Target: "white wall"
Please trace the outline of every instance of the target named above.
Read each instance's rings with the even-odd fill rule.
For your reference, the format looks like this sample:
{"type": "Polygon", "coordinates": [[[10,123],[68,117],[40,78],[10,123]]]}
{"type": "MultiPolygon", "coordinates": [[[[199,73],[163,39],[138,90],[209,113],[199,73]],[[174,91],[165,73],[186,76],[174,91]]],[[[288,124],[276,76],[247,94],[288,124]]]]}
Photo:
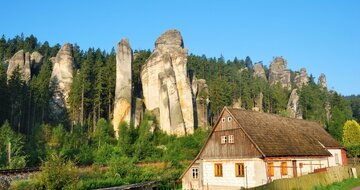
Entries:
{"type": "Polygon", "coordinates": [[[298,176],[300,176],[305,175],[309,173],[313,173],[315,169],[318,169],[328,167],[328,162],[327,157],[323,157],[325,158],[293,158],[285,160],[278,159],[274,160],[268,160],[268,162],[273,162],[275,167],[274,168],[274,176],[271,177],[272,180],[276,179],[289,178],[294,177],[293,172],[293,168],[292,161],[294,160],[296,161],[297,175],[298,176]],[[288,175],[281,175],[281,162],[287,162],[288,170],[288,175]],[[300,164],[302,164],[302,168],[301,169],[300,164]]]}
{"type": "Polygon", "coordinates": [[[266,183],[265,163],[262,159],[256,158],[251,159],[247,159],[225,160],[204,160],[202,164],[203,166],[203,182],[204,188],[208,186],[226,186],[239,187],[237,188],[244,187],[252,187],[261,185],[266,183]],[[245,171],[245,177],[236,177],[235,170],[235,163],[244,163],[245,171]],[[223,177],[214,177],[214,164],[222,162],[223,173],[223,177]]]}
{"type": "Polygon", "coordinates": [[[342,158],[341,149],[327,149],[332,155],[333,156],[329,157],[329,167],[341,165],[343,165],[342,162],[342,158]],[[339,162],[339,164],[336,164],[335,160],[336,161],[335,157],[336,155],[337,154],[339,162]]]}

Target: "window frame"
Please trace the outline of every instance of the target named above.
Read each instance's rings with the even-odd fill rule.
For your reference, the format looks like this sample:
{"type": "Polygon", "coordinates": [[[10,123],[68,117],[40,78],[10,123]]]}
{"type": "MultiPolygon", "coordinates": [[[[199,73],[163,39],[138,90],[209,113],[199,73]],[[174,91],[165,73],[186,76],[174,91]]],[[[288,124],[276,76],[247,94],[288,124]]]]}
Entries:
{"type": "Polygon", "coordinates": [[[193,167],[192,170],[192,179],[199,179],[199,168],[197,167],[193,167]]]}
{"type": "Polygon", "coordinates": [[[281,175],[288,175],[288,171],[287,162],[281,162],[281,175]]]}
{"type": "Polygon", "coordinates": [[[214,177],[222,177],[223,176],[223,172],[222,163],[215,163],[214,166],[214,177]]]}
{"type": "Polygon", "coordinates": [[[235,163],[235,176],[238,177],[245,177],[245,167],[244,163],[235,163]]]}
{"type": "Polygon", "coordinates": [[[267,173],[268,177],[273,177],[274,175],[274,162],[268,162],[267,165],[267,173]]]}
{"type": "Polygon", "coordinates": [[[227,144],[228,143],[228,139],[226,138],[229,138],[225,135],[223,135],[222,134],[220,143],[223,144],[227,144]]]}
{"type": "Polygon", "coordinates": [[[234,135],[228,135],[228,143],[230,144],[234,144],[234,135]],[[230,137],[231,137],[231,138],[230,139],[230,137]]]}
{"type": "Polygon", "coordinates": [[[336,153],[334,155],[335,160],[335,164],[338,165],[340,165],[340,162],[339,155],[340,154],[336,153]]]}
{"type": "Polygon", "coordinates": [[[231,122],[232,121],[232,117],[230,115],[228,118],[228,122],[231,122]]]}

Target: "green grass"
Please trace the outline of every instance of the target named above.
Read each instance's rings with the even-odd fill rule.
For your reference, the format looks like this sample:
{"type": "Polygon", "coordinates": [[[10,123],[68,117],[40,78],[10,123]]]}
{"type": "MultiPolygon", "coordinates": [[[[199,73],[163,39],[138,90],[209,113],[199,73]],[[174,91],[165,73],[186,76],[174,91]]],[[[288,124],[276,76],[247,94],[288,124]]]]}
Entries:
{"type": "Polygon", "coordinates": [[[314,190],[350,190],[356,187],[360,186],[360,178],[354,179],[356,178],[350,178],[352,179],[348,179],[341,181],[343,182],[337,182],[324,187],[315,187],[314,190]]]}

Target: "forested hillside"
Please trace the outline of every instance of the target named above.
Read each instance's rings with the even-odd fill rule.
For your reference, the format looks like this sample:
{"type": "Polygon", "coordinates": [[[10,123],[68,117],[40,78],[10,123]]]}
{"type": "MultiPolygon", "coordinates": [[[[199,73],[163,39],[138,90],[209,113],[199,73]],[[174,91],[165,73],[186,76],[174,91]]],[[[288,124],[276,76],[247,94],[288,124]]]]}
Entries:
{"type": "MultiPolygon", "coordinates": [[[[115,50],[108,52],[98,49],[92,48],[85,50],[77,45],[73,47],[74,54],[75,70],[69,96],[70,105],[67,118],[60,120],[54,120],[50,117],[49,108],[49,100],[53,92],[49,86],[52,67],[50,58],[55,56],[61,47],[58,43],[52,46],[46,41],[40,43],[34,35],[26,37],[19,35],[9,40],[3,36],[0,40],[0,122],[2,126],[0,133],[1,144],[0,163],[1,168],[13,167],[38,166],[47,156],[54,152],[59,152],[67,158],[75,160],[78,164],[106,163],[106,158],[114,154],[119,154],[136,158],[135,161],[178,160],[191,160],[197,153],[206,137],[207,132],[199,130],[192,135],[178,138],[165,134],[156,128],[156,121],[151,114],[146,114],[145,118],[139,128],[122,124],[120,128],[119,141],[115,140],[111,123],[115,92],[116,66],[115,50]],[[23,80],[19,69],[16,69],[10,77],[6,75],[9,59],[20,50],[31,53],[38,51],[43,57],[41,63],[31,63],[31,77],[28,82],[23,80]],[[8,165],[6,149],[10,140],[12,142],[14,162],[8,165]]],[[[222,56],[216,58],[190,54],[188,58],[188,72],[199,79],[205,79],[209,88],[210,104],[210,111],[208,117],[210,125],[215,123],[218,115],[224,106],[233,106],[236,102],[241,104],[242,108],[251,109],[255,106],[259,93],[263,94],[262,109],[265,112],[288,116],[287,108],[290,94],[296,85],[292,83],[292,88],[284,88],[279,84],[271,85],[261,77],[254,77],[254,64],[249,56],[244,59],[225,60],[222,56]]],[[[342,128],[346,120],[354,117],[359,119],[358,97],[350,97],[351,103],[338,93],[321,88],[315,81],[314,77],[310,75],[308,83],[299,89],[299,105],[302,111],[303,119],[318,121],[337,139],[341,142],[342,128]]],[[[140,73],[141,67],[151,54],[151,50],[135,50],[132,70],[133,96],[141,98],[142,94],[140,73]]],[[[267,79],[269,76],[269,70],[266,64],[263,65],[267,79]]],[[[292,82],[295,76],[295,71],[290,71],[292,82]]]]}

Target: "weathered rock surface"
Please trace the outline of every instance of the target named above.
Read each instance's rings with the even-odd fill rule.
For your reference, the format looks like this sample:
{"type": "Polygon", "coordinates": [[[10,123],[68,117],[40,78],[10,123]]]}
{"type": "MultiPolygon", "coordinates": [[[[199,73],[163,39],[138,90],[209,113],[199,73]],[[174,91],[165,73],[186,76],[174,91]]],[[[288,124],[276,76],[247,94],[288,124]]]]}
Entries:
{"type": "Polygon", "coordinates": [[[29,81],[31,76],[31,72],[30,63],[31,63],[30,58],[30,53],[26,52],[26,53],[22,50],[21,50],[14,54],[14,55],[9,61],[9,63],[7,71],[7,76],[8,80],[10,79],[14,71],[17,67],[20,69],[21,76],[23,81],[27,82],[29,81]]]}
{"type": "Polygon", "coordinates": [[[280,83],[283,88],[291,89],[291,79],[290,72],[287,68],[287,62],[284,58],[280,57],[276,57],[272,62],[270,65],[269,77],[269,81],[270,85],[277,84],[275,83],[280,83]]]}
{"type": "Polygon", "coordinates": [[[262,78],[266,80],[266,76],[265,71],[261,63],[256,63],[258,64],[255,64],[253,69],[254,69],[253,77],[254,75],[254,77],[258,77],[262,78]]]}
{"type": "Polygon", "coordinates": [[[132,85],[131,64],[132,66],[133,53],[129,43],[128,39],[124,39],[117,45],[116,60],[116,84],[115,93],[113,123],[115,134],[117,134],[118,129],[120,122],[126,122],[130,125],[131,113],[131,107],[132,85]]]}
{"type": "Polygon", "coordinates": [[[66,114],[68,106],[68,98],[70,90],[71,85],[73,80],[73,67],[74,63],[73,50],[73,46],[69,43],[65,43],[54,58],[50,59],[53,61],[53,68],[50,80],[50,86],[53,90],[53,95],[50,100],[49,104],[50,108],[50,117],[54,120],[59,120],[64,118],[66,114]]]}
{"type": "Polygon", "coordinates": [[[31,62],[34,63],[38,64],[42,62],[43,58],[43,57],[39,52],[35,51],[31,54],[31,62]]]}
{"type": "Polygon", "coordinates": [[[168,30],[159,37],[156,41],[154,50],[142,68],[141,74],[144,102],[147,110],[151,111],[158,108],[160,114],[159,118],[160,124],[160,128],[171,134],[181,135],[194,133],[194,122],[192,94],[189,80],[187,77],[187,60],[188,50],[184,48],[182,36],[178,30],[168,30]]]}
{"type": "Polygon", "coordinates": [[[293,118],[302,119],[302,110],[300,109],[299,102],[299,98],[300,98],[297,92],[297,89],[293,89],[290,96],[287,107],[287,110],[290,118],[293,118]]]}
{"type": "Polygon", "coordinates": [[[135,128],[139,127],[140,123],[143,121],[145,110],[145,108],[143,100],[144,99],[136,98],[135,106],[134,117],[134,124],[135,128]]]}
{"type": "Polygon", "coordinates": [[[197,121],[196,120],[198,127],[199,127],[203,129],[208,129],[208,117],[210,101],[209,96],[209,91],[208,86],[205,79],[198,79],[194,78],[192,82],[192,87],[194,95],[196,111],[197,121]]]}
{"type": "Polygon", "coordinates": [[[239,109],[243,108],[242,107],[241,97],[237,98],[239,99],[234,99],[231,107],[234,108],[239,109]]]}
{"type": "Polygon", "coordinates": [[[303,86],[308,84],[309,80],[308,74],[307,73],[306,68],[301,68],[300,72],[297,72],[295,73],[294,82],[297,87],[302,88],[303,86]]]}
{"type": "Polygon", "coordinates": [[[327,87],[326,75],[322,73],[319,77],[318,80],[318,84],[321,88],[326,89],[327,87]]]}
{"type": "Polygon", "coordinates": [[[256,97],[254,102],[255,104],[253,108],[252,109],[253,111],[262,112],[263,110],[263,94],[261,91],[257,97],[256,97]]]}

